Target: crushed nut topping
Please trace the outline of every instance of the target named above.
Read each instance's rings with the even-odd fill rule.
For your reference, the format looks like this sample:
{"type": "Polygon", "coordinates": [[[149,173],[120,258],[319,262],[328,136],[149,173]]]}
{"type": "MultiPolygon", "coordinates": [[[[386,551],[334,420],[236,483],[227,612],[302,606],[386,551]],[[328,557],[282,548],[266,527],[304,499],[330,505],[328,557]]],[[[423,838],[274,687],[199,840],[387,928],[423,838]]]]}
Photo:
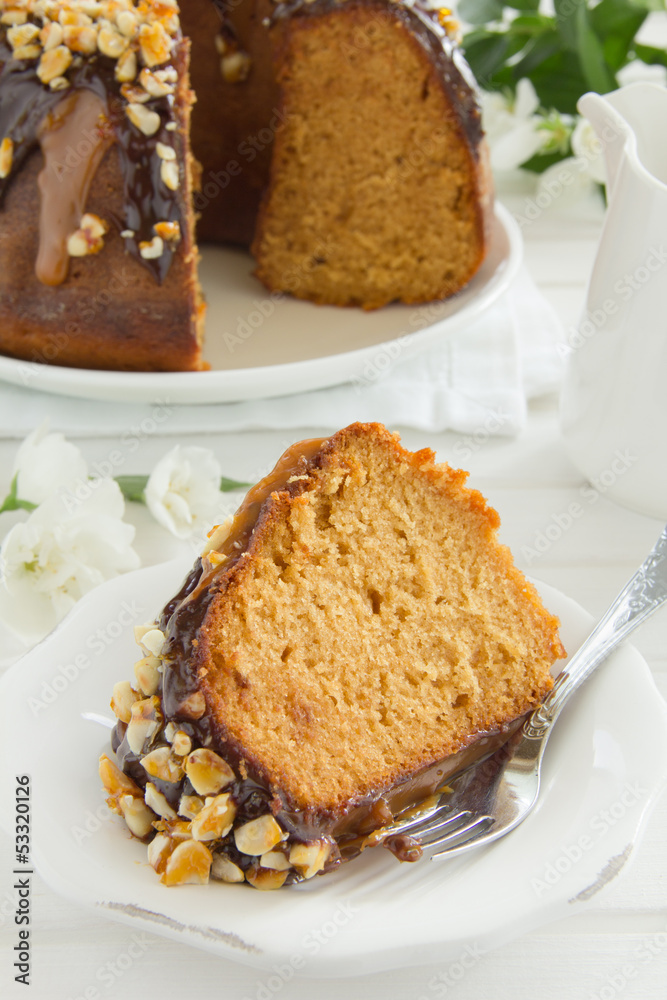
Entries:
{"type": "Polygon", "coordinates": [[[223,78],[227,83],[238,83],[243,81],[248,77],[251,66],[251,60],[248,55],[240,51],[236,51],[222,57],[220,65],[223,78]]]}
{"type": "Polygon", "coordinates": [[[200,748],[191,752],[185,761],[185,772],[196,792],[200,795],[215,795],[224,787],[234,781],[235,775],[232,769],[223,758],[210,749],[200,748]]]}
{"type": "Polygon", "coordinates": [[[245,881],[245,876],[243,870],[237,865],[226,855],[222,853],[214,853],[210,874],[214,878],[229,883],[239,883],[245,881]]]}
{"type": "Polygon", "coordinates": [[[44,52],[41,57],[37,70],[37,74],[40,80],[46,84],[55,78],[63,75],[72,62],[72,54],[69,48],[64,45],[59,45],[44,52]]]}
{"type": "Polygon", "coordinates": [[[155,695],[150,698],[135,702],[131,709],[131,718],[126,733],[127,743],[133,753],[138,754],[142,753],[145,743],[150,743],[158,731],[162,720],[159,698],[155,695]]]}
{"type": "Polygon", "coordinates": [[[330,841],[323,839],[306,844],[302,843],[296,843],[290,848],[289,861],[305,879],[309,879],[322,870],[330,854],[332,846],[330,841]]]}
{"type": "Polygon", "coordinates": [[[141,759],[141,764],[149,776],[166,782],[173,783],[180,781],[183,776],[183,770],[181,762],[173,756],[169,747],[159,747],[152,751],[141,759]]]}
{"type": "Polygon", "coordinates": [[[160,682],[160,673],[159,669],[161,661],[157,656],[149,654],[135,663],[134,669],[135,677],[140,689],[144,695],[148,697],[154,695],[158,690],[160,682]]]}
{"type": "Polygon", "coordinates": [[[97,253],[103,248],[103,237],[108,230],[108,225],[94,213],[87,213],[81,218],[79,228],[69,236],[67,243],[67,249],[70,256],[75,257],[81,257],[97,253]]]}
{"type": "Polygon", "coordinates": [[[243,853],[253,856],[260,856],[268,852],[282,840],[284,835],[282,829],[273,816],[266,814],[249,821],[234,830],[234,838],[237,849],[243,853]]]}
{"type": "Polygon", "coordinates": [[[170,805],[164,794],[160,792],[152,782],[147,782],[144,798],[147,805],[158,815],[166,819],[176,819],[177,815],[175,811],[170,805]]]}
{"type": "Polygon", "coordinates": [[[227,835],[231,829],[236,816],[237,808],[228,792],[206,800],[205,806],[196,815],[192,821],[192,835],[195,840],[204,841],[210,841],[217,840],[227,835]]]}
{"type": "Polygon", "coordinates": [[[287,878],[288,872],[265,868],[258,866],[251,866],[245,874],[248,882],[255,888],[261,890],[273,890],[281,888],[287,878]]]}
{"type": "Polygon", "coordinates": [[[164,242],[159,236],[155,236],[151,241],[141,241],[139,244],[140,256],[145,259],[153,259],[161,256],[164,249],[164,242]]]}
{"type": "Polygon", "coordinates": [[[154,135],[159,129],[161,124],[161,120],[160,116],[157,112],[147,108],[141,103],[134,101],[126,105],[125,112],[127,116],[135,127],[145,135],[150,136],[154,135]]]}
{"type": "Polygon", "coordinates": [[[205,845],[199,841],[190,840],[178,844],[168,858],[162,880],[168,886],[187,884],[208,884],[212,860],[212,854],[205,845]]]}
{"type": "Polygon", "coordinates": [[[177,163],[173,160],[162,159],[160,173],[161,178],[163,182],[170,190],[174,191],[178,189],[180,180],[179,175],[179,168],[177,163]]]}
{"type": "Polygon", "coordinates": [[[5,137],[0,144],[0,180],[8,177],[11,170],[13,159],[13,153],[14,145],[11,138],[5,137]]]}
{"type": "Polygon", "coordinates": [[[139,699],[139,695],[132,687],[129,681],[120,681],[114,685],[110,706],[119,720],[127,724],[131,721],[131,706],[139,699]]]}

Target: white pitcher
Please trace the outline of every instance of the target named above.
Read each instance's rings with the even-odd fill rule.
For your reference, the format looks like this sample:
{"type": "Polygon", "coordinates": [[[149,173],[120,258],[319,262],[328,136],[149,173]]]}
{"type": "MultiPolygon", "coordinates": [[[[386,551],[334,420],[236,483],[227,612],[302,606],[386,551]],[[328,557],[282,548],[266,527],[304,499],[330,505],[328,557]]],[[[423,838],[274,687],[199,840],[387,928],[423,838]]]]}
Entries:
{"type": "Polygon", "coordinates": [[[587,293],[585,310],[576,332],[572,334],[561,404],[562,431],[572,460],[600,492],[642,513],[667,520],[667,89],[654,84],[636,83],[606,95],[586,94],[579,100],[579,110],[591,123],[603,147],[608,175],[607,189],[608,209],[587,293]]]}

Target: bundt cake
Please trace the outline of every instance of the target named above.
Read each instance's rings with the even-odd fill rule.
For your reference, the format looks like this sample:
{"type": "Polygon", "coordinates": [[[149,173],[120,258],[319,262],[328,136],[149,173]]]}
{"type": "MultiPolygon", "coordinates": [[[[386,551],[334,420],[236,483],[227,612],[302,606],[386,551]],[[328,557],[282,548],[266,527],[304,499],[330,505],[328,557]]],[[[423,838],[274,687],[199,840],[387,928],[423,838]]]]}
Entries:
{"type": "Polygon", "coordinates": [[[124,816],[132,833],[148,840],[148,859],[167,885],[218,878],[268,888],[330,870],[375,842],[396,814],[424,800],[465,760],[488,753],[551,688],[551,665],[564,654],[553,618],[495,537],[499,519],[478,492],[465,487],[466,473],[435,463],[432,451],[407,452],[381,424],[354,424],[326,440],[302,441],[288,450],[268,477],[252,489],[231,522],[215,528],[183,587],[152,624],[137,630],[143,654],[135,666],[135,680],[117,683],[111,703],[118,718],[112,742],[120,767],[104,754],[100,770],[110,806],[124,816]]]}
{"type": "Polygon", "coordinates": [[[467,70],[448,29],[449,12],[426,9],[421,0],[222,0],[157,0],[0,0],[0,352],[19,358],[69,366],[132,370],[201,369],[203,306],[197,278],[194,221],[198,215],[198,240],[225,241],[253,247],[257,275],[268,289],[318,302],[374,308],[396,300],[415,303],[451,295],[470,280],[486,253],[492,196],[479,112],[467,70]]]}

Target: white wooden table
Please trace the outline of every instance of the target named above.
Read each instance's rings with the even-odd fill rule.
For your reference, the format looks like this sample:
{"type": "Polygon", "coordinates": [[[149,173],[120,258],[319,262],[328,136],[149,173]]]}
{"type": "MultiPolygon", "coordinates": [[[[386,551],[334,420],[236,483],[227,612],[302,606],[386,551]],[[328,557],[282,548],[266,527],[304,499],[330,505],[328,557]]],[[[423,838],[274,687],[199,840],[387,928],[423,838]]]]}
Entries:
{"type": "MultiPolygon", "coordinates": [[[[328,1000],[362,996],[368,1000],[417,1000],[447,995],[466,1000],[488,997],[517,1000],[609,1000],[620,995],[628,1000],[664,1000],[667,996],[667,797],[655,809],[631,867],[594,899],[586,912],[531,932],[496,952],[484,955],[456,983],[438,963],[350,980],[293,979],[277,991],[268,990],[263,973],[148,934],[136,945],[131,928],[102,919],[60,898],[37,878],[33,886],[32,985],[28,988],[13,984],[11,950],[16,942],[10,875],[14,862],[8,838],[0,836],[0,997],[140,999],[159,995],[180,998],[239,1000],[280,995],[285,1000],[328,1000]]],[[[582,499],[583,480],[566,455],[558,431],[557,398],[544,398],[531,408],[527,430],[516,439],[479,439],[466,442],[471,483],[483,491],[502,516],[501,538],[511,547],[521,568],[562,590],[597,616],[647,553],[661,529],[659,522],[618,507],[602,495],[536,559],[529,556],[536,537],[573,501],[582,499]]],[[[576,322],[599,231],[602,211],[545,212],[524,230],[529,268],[567,326],[576,322]]],[[[199,441],[215,449],[226,474],[242,479],[253,476],[259,466],[268,469],[285,445],[285,432],[264,431],[232,435],[212,433],[199,441]]],[[[146,566],[177,554],[185,547],[156,526],[144,509],[132,504],[127,517],[137,525],[137,548],[146,566]]],[[[636,643],[650,665],[663,696],[667,696],[667,612],[662,612],[638,635],[636,643]]],[[[460,435],[403,432],[403,441],[410,449],[430,445],[442,461],[462,455],[460,435]]],[[[147,472],[175,439],[162,437],[144,440],[124,472],[147,472]]],[[[5,494],[17,441],[0,440],[0,493],[5,494]]],[[[105,457],[111,441],[88,438],[79,442],[90,464],[105,457]]],[[[526,196],[514,190],[503,199],[518,214],[526,196]]],[[[319,428],[307,427],[293,438],[312,436],[319,428]]]]}

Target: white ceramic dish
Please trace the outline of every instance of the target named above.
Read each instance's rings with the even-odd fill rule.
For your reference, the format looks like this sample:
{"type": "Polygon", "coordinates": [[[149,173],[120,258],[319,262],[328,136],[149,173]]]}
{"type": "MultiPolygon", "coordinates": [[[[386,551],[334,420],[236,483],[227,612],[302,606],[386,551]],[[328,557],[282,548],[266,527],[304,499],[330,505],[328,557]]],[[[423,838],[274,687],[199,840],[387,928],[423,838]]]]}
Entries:
{"type": "MultiPolygon", "coordinates": [[[[114,681],[130,676],[136,653],[131,626],[152,616],[175,591],[187,568],[181,560],[124,576],[101,587],[79,603],[67,620],[45,641],[11,669],[0,682],[3,724],[0,728],[0,802],[12,802],[16,773],[32,776],[32,845],[34,865],[55,891],[96,912],[246,964],[270,970],[282,963],[297,965],[306,976],[333,978],[437,961],[442,964],[498,946],[530,928],[578,910],[622,868],[633,852],[651,803],[656,799],[667,771],[667,708],[656,690],[646,663],[632,646],[619,650],[567,707],[547,748],[543,789],[538,806],[521,827],[493,846],[446,863],[400,864],[384,849],[372,850],[332,875],[271,894],[232,884],[164,888],[146,861],[146,846],[130,838],[122,821],[107,811],[97,773],[97,756],[108,749],[109,732],[88,715],[110,717],[109,698],[114,681]]],[[[539,586],[548,607],[561,616],[563,643],[574,650],[590,628],[590,617],[572,601],[549,587],[539,586]]],[[[2,811],[11,836],[9,808],[2,811]]]]}
{"type": "Polygon", "coordinates": [[[127,373],[67,368],[26,362],[0,356],[0,380],[58,394],[124,402],[166,401],[176,404],[223,402],[278,396],[334,385],[361,377],[365,366],[392,344],[404,358],[472,322],[507,289],[522,262],[523,246],[520,229],[508,211],[497,203],[489,253],[483,265],[467,287],[450,299],[421,306],[394,305],[372,312],[315,305],[282,296],[271,296],[252,275],[253,263],[248,253],[222,248],[204,248],[200,274],[208,303],[205,356],[212,370],[193,373],[127,373]]]}

